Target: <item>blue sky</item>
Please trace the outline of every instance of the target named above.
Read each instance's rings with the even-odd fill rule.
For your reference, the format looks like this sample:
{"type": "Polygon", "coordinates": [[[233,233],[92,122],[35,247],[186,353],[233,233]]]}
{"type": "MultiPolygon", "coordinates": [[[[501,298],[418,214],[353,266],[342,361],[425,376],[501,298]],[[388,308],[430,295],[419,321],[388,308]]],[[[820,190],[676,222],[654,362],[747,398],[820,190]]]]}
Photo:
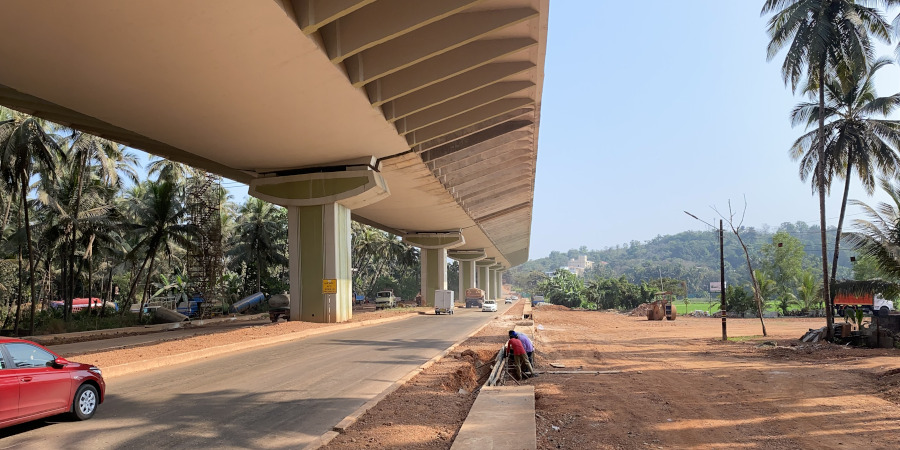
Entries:
{"type": "MultiPolygon", "coordinates": [[[[711,206],[727,211],[728,200],[742,210],[745,195],[748,203],[745,225],[759,226],[801,221],[818,225],[818,201],[807,182],[799,181],[797,163],[790,160],[787,150],[804,129],[790,127],[789,112],[801,99],[783,84],[780,72],[783,55],[766,62],[766,18],[759,16],[762,0],[708,0],[632,2],[554,1],[551,5],[540,130],[530,259],[582,246],[597,249],[706,227],[683,213],[686,209],[708,222],[719,219],[711,206]]],[[[877,81],[878,93],[883,96],[900,92],[900,70],[893,66],[880,71],[877,81]]],[[[836,225],[841,193],[836,188],[826,207],[829,225],[836,225]]],[[[877,203],[881,197],[868,198],[858,185],[853,185],[849,197],[877,203]]],[[[892,56],[893,46],[879,46],[880,55],[892,56]]],[[[858,210],[850,209],[848,219],[860,216],[858,210]]]]}

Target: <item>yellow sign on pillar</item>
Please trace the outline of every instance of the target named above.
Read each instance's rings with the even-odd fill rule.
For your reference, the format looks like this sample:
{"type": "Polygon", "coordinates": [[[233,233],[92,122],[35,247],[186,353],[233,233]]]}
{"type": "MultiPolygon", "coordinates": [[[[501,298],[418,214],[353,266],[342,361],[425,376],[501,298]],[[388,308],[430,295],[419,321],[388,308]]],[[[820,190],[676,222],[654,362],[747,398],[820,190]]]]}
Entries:
{"type": "Polygon", "coordinates": [[[337,279],[323,279],[322,292],[324,294],[337,294],[337,279]]]}

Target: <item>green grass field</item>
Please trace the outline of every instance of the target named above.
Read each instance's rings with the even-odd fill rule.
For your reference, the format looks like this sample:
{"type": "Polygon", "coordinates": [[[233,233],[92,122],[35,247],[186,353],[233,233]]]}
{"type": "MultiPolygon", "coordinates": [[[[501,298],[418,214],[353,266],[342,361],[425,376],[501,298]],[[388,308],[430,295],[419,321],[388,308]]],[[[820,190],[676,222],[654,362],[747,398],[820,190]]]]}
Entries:
{"type": "Polygon", "coordinates": [[[711,303],[707,302],[698,302],[697,299],[689,299],[690,301],[686,307],[683,301],[679,300],[675,302],[674,301],[678,315],[683,315],[696,310],[701,310],[709,312],[711,314],[719,310],[720,304],[718,300],[711,303]]]}

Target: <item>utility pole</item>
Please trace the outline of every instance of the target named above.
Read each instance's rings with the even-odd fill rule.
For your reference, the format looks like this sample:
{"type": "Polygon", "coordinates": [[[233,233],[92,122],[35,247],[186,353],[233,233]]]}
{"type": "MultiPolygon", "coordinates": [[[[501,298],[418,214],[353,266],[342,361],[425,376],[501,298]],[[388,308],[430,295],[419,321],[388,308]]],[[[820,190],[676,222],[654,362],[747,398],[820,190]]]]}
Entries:
{"type": "MultiPolygon", "coordinates": [[[[719,231],[720,257],[720,284],[721,302],[722,324],[722,340],[727,341],[727,311],[726,296],[724,262],[724,235],[723,220],[720,218],[719,231]]],[[[688,215],[713,229],[716,227],[700,219],[696,216],[686,211],[683,211],[688,215]]]]}
{"type": "Polygon", "coordinates": [[[727,342],[727,329],[726,320],[727,316],[726,293],[724,263],[724,243],[723,220],[720,218],[720,228],[719,232],[720,248],[720,283],[721,301],[722,323],[722,340],[727,342]]]}

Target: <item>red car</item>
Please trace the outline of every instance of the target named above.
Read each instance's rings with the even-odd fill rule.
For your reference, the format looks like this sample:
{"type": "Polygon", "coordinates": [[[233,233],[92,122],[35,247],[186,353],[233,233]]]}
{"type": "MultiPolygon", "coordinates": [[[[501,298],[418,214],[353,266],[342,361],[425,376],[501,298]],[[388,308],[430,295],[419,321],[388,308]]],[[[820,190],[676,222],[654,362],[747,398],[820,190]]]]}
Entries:
{"type": "Polygon", "coordinates": [[[70,413],[79,420],[87,420],[93,416],[98,405],[104,401],[105,384],[100,369],[90,365],[70,362],[42,346],[26,340],[7,338],[0,338],[0,428],[63,413],[70,413]]]}

